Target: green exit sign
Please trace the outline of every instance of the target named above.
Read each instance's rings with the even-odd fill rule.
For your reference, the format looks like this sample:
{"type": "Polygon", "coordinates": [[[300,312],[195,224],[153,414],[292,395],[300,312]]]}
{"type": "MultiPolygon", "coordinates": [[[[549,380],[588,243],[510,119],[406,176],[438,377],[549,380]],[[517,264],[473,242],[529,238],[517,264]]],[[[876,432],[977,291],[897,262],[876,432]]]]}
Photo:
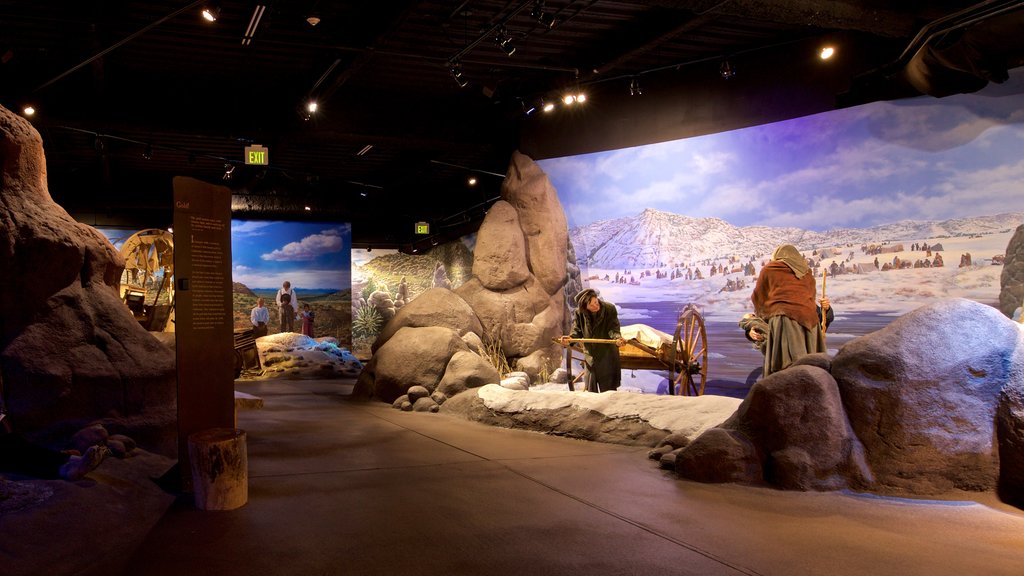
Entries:
{"type": "Polygon", "coordinates": [[[246,165],[269,165],[269,149],[257,144],[249,146],[245,147],[245,156],[244,160],[246,165]]]}
{"type": "Polygon", "coordinates": [[[428,222],[417,222],[415,225],[415,234],[425,235],[430,234],[430,226],[428,222]]]}

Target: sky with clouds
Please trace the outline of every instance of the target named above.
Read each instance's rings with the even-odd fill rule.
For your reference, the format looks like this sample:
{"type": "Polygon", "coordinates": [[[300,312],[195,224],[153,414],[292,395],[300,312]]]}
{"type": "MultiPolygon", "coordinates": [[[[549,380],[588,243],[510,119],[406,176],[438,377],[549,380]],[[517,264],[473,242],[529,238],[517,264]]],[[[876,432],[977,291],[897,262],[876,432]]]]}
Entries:
{"type": "Polygon", "coordinates": [[[717,217],[736,225],[790,226],[819,231],[847,227],[866,227],[903,220],[936,220],[1024,211],[1024,82],[1019,74],[1008,83],[977,94],[876,103],[740,130],[620,150],[538,161],[557,190],[571,228],[598,221],[637,215],[646,207],[696,217],[717,217]]]}
{"type": "Polygon", "coordinates": [[[346,223],[285,222],[277,221],[232,220],[232,268],[233,280],[244,284],[251,289],[277,289],[286,280],[299,290],[342,290],[350,288],[351,266],[351,225],[346,223]]]}

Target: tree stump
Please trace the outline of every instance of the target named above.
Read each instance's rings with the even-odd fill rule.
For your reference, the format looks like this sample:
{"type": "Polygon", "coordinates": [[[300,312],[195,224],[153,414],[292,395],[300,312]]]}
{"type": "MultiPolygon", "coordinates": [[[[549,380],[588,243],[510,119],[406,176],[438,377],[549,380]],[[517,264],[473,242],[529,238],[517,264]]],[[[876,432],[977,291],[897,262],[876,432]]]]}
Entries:
{"type": "Polygon", "coordinates": [[[188,438],[188,446],[196,508],[203,510],[232,510],[243,506],[247,501],[247,460],[246,437],[244,430],[228,428],[214,428],[190,434],[188,438]]]}

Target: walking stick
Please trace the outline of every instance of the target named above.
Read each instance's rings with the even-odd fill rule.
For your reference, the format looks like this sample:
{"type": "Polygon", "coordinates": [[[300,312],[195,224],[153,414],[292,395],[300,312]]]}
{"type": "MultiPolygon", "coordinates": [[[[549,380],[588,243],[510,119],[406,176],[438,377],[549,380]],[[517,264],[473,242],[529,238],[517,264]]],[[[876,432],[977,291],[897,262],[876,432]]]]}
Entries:
{"type": "MultiPolygon", "coordinates": [[[[827,325],[826,320],[827,312],[824,307],[821,307],[820,312],[820,324],[823,335],[827,332],[827,325]]],[[[827,268],[823,268],[822,285],[821,297],[823,300],[826,296],[827,268]]]]}

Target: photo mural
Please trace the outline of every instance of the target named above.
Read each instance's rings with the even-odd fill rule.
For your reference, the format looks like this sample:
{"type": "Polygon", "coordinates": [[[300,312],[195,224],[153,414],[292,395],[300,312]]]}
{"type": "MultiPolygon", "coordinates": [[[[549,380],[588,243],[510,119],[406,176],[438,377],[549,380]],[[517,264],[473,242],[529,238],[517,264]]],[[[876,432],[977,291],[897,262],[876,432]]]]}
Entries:
{"type": "MultiPolygon", "coordinates": [[[[258,297],[263,297],[270,314],[269,334],[278,333],[280,324],[279,310],[275,303],[276,294],[285,281],[289,281],[298,301],[297,309],[301,312],[303,304],[308,304],[316,317],[313,324],[314,338],[334,337],[340,347],[351,348],[351,225],[347,223],[325,222],[295,222],[248,220],[232,220],[231,232],[234,330],[251,329],[250,313],[258,297]]],[[[295,322],[297,328],[302,322],[295,322]]]]}
{"type": "Polygon", "coordinates": [[[744,394],[762,361],[736,324],[743,314],[752,311],[750,297],[757,275],[778,245],[794,244],[813,265],[820,293],[823,271],[829,271],[825,289],[837,315],[826,338],[831,353],[850,339],[881,328],[900,315],[937,299],[963,297],[998,307],[1002,259],[1012,234],[1024,219],[1024,89],[1020,77],[977,94],[876,103],[741,130],[626,149],[540,161],[564,207],[583,282],[619,307],[621,324],[644,324],[671,334],[682,306],[694,302],[707,320],[709,393],[744,394]]]}
{"type": "Polygon", "coordinates": [[[458,240],[441,244],[422,254],[406,254],[397,250],[357,249],[352,251],[352,277],[351,281],[352,305],[352,352],[357,358],[365,360],[370,358],[372,345],[386,322],[392,318],[399,310],[425,291],[433,287],[457,288],[470,278],[472,271],[472,253],[475,242],[475,235],[468,235],[458,240]]]}

